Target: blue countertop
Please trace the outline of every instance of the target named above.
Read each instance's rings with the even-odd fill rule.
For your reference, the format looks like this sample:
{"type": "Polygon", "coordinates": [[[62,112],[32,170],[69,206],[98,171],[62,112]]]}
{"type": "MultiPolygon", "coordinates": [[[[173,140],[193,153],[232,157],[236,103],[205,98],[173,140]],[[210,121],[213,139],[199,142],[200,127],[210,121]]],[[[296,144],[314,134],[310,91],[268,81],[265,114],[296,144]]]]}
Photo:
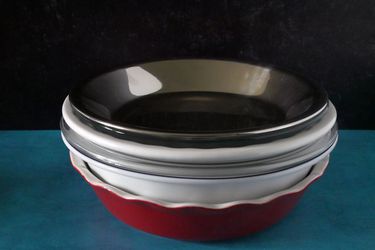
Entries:
{"type": "Polygon", "coordinates": [[[310,187],[295,209],[281,222],[265,231],[236,240],[206,243],[180,241],[158,237],[134,229],[117,220],[103,207],[90,187],[70,165],[68,153],[60,138],[59,131],[0,131],[0,249],[50,249],[54,248],[69,249],[189,249],[290,249],[375,249],[375,131],[340,131],[339,142],[331,157],[331,162],[324,176],[310,187]]]}

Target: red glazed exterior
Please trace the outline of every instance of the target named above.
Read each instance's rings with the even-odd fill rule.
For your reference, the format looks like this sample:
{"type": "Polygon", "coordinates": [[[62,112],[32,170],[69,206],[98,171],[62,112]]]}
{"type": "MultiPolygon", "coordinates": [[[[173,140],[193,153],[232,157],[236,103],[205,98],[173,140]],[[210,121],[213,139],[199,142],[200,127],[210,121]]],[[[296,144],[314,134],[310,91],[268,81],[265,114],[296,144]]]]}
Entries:
{"type": "Polygon", "coordinates": [[[142,201],[127,200],[115,195],[102,187],[92,186],[98,196],[109,211],[119,219],[125,223],[149,233],[172,238],[186,240],[195,240],[200,241],[229,239],[247,235],[251,233],[259,231],[268,227],[275,223],[287,214],[295,205],[303,193],[303,191],[276,199],[269,203],[260,205],[250,204],[242,204],[220,210],[195,207],[168,208],[142,201]]]}
{"type": "MultiPolygon", "coordinates": [[[[125,223],[143,231],[165,237],[186,240],[202,241],[230,239],[247,235],[264,229],[272,225],[277,222],[287,214],[296,204],[308,186],[320,176],[316,176],[306,187],[299,191],[282,195],[268,202],[260,204],[243,203],[219,209],[193,206],[173,207],[168,207],[142,200],[127,199],[118,195],[102,186],[89,183],[107,209],[116,217],[125,223]]],[[[78,168],[73,164],[76,170],[82,175],[78,168]]]]}

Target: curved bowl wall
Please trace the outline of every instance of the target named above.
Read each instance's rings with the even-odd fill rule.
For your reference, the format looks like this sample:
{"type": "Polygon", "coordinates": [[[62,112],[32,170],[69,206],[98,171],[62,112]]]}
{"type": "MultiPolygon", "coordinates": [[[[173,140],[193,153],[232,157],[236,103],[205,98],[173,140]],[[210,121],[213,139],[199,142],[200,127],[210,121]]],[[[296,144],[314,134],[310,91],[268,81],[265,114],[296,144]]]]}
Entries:
{"type": "Polygon", "coordinates": [[[328,164],[328,157],[315,165],[309,175],[299,183],[288,189],[257,199],[215,204],[172,203],[152,200],[128,193],[102,182],[89,171],[84,163],[77,158],[71,157],[73,166],[93,188],[99,198],[107,209],[116,217],[125,223],[143,231],[161,236],[178,239],[200,241],[229,239],[244,236],[264,229],[274,224],[286,215],[294,207],[309,185],[321,176],[324,172],[328,164]]]}

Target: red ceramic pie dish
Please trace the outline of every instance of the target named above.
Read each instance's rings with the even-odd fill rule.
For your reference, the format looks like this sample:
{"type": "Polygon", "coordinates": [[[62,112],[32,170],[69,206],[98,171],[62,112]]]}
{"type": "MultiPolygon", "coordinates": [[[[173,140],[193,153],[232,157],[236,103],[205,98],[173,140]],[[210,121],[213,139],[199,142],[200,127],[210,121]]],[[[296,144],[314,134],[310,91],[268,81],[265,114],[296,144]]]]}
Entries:
{"type": "Polygon", "coordinates": [[[129,225],[146,232],[166,237],[184,240],[204,241],[229,239],[244,236],[264,229],[274,224],[286,215],[296,204],[305,191],[307,187],[323,174],[328,164],[328,158],[327,158],[315,165],[307,177],[297,184],[290,188],[261,198],[250,200],[230,202],[221,204],[204,204],[170,203],[152,200],[131,194],[107,184],[103,182],[90,172],[85,163],[71,155],[72,163],[74,167],[92,187],[104,205],[115,217],[129,225]]]}

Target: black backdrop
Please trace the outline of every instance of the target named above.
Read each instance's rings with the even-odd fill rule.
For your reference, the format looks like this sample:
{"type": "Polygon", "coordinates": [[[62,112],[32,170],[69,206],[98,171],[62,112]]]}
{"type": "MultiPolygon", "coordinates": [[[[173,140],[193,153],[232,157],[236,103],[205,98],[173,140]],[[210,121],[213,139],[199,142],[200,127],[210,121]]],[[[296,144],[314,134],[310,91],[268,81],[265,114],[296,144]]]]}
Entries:
{"type": "Polygon", "coordinates": [[[0,129],[57,129],[62,101],[74,84],[116,67],[136,62],[166,58],[200,57],[221,58],[269,63],[302,75],[324,86],[339,112],[339,124],[341,128],[362,129],[375,129],[375,7],[375,0],[344,0],[299,0],[279,1],[275,0],[199,1],[66,1],[49,0],[39,1],[0,1],[0,129]]]}

